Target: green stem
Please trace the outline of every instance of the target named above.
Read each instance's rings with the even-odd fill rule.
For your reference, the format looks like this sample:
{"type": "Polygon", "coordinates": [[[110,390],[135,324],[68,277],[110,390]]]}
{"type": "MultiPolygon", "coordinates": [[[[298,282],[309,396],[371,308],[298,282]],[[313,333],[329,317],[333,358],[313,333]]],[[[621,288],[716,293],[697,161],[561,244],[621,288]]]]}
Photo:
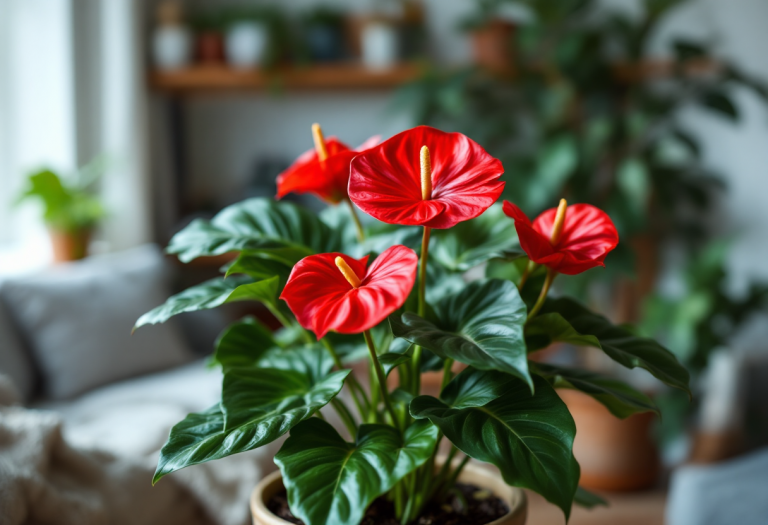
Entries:
{"type": "Polygon", "coordinates": [[[527,317],[527,321],[529,321],[537,315],[539,311],[542,307],[547,297],[548,292],[555,278],[558,274],[557,272],[551,269],[547,269],[547,273],[542,289],[538,298],[536,302],[527,317]]]}
{"type": "Polygon", "coordinates": [[[393,421],[393,425],[400,431],[401,429],[397,415],[392,405],[387,388],[386,377],[382,367],[378,359],[374,343],[369,330],[363,332],[369,351],[374,369],[377,377],[384,404],[393,421]]]}
{"type": "MultiPolygon", "coordinates": [[[[354,375],[352,371],[347,377],[347,381],[349,382],[350,390],[353,400],[363,420],[365,420],[367,412],[370,408],[370,402],[361,386],[354,375]],[[362,397],[363,402],[362,404],[358,396],[362,397]]],[[[338,355],[332,345],[327,339],[323,338],[321,342],[328,351],[332,358],[337,369],[341,370],[345,369],[338,355]]]]}
{"type": "Polygon", "coordinates": [[[334,398],[331,403],[349,432],[352,439],[355,440],[357,429],[357,425],[353,417],[348,408],[341,399],[334,398]]]}
{"type": "Polygon", "coordinates": [[[531,273],[536,270],[537,264],[530,259],[517,285],[518,291],[521,291],[531,273]]]}
{"type": "Polygon", "coordinates": [[[444,489],[448,490],[454,486],[459,476],[466,465],[470,459],[470,456],[465,456],[461,462],[457,467],[451,474],[447,480],[444,489]]]}
{"type": "Polygon", "coordinates": [[[457,447],[452,446],[446,459],[436,477],[430,489],[429,496],[430,498],[441,489],[445,482],[451,467],[451,464],[458,451],[457,447]]]}
{"type": "Polygon", "coordinates": [[[352,218],[356,228],[358,240],[359,242],[363,242],[365,239],[365,235],[363,227],[356,210],[354,204],[347,197],[346,201],[349,207],[352,218]]]}
{"type": "MultiPolygon", "coordinates": [[[[418,315],[423,318],[426,311],[426,300],[425,300],[428,254],[431,229],[425,225],[422,240],[419,274],[418,303],[417,310],[418,315]]],[[[421,377],[420,370],[420,366],[422,350],[420,346],[416,346],[414,350],[413,359],[413,395],[419,395],[420,391],[420,383],[421,377]]]]}
{"type": "Polygon", "coordinates": [[[453,378],[452,373],[452,367],[454,360],[450,358],[446,358],[444,362],[443,369],[443,376],[441,386],[441,392],[453,378]]]}

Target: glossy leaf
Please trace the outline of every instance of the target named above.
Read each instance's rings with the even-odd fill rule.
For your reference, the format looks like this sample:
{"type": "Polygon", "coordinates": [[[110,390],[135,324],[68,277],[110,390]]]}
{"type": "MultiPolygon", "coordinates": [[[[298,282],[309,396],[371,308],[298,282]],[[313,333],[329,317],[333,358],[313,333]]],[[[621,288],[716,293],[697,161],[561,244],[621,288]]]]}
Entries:
{"type": "MultiPolygon", "coordinates": [[[[290,369],[245,367],[229,369],[225,372],[221,404],[201,413],[194,413],[172,428],[168,441],[161,450],[160,459],[154,478],[155,482],[165,475],[185,467],[221,458],[260,447],[273,441],[284,434],[295,425],[313,414],[337,395],[342,387],[349,370],[334,372],[318,381],[316,372],[309,373],[292,363],[290,369]]],[[[317,358],[313,370],[330,370],[322,349],[316,349],[317,358]]]]}
{"type": "Polygon", "coordinates": [[[241,366],[248,366],[253,365],[263,357],[267,351],[278,346],[272,336],[271,331],[254,318],[248,317],[228,327],[218,338],[215,345],[214,361],[225,369],[241,366]]]}
{"type": "Polygon", "coordinates": [[[600,348],[600,342],[595,336],[582,334],[575,330],[571,324],[567,321],[558,313],[548,313],[546,314],[540,314],[528,322],[525,327],[525,334],[529,352],[545,348],[554,342],[564,342],[579,346],[584,346],[600,348]]]}
{"type": "Polygon", "coordinates": [[[502,370],[519,377],[534,387],[528,372],[526,347],[523,335],[523,328],[526,318],[526,308],[515,286],[508,281],[489,280],[470,283],[460,293],[449,296],[434,306],[437,322],[433,323],[411,313],[404,313],[399,321],[395,316],[389,317],[394,336],[400,337],[425,348],[442,358],[451,358],[483,370],[502,370]]]}
{"type": "Polygon", "coordinates": [[[591,396],[609,409],[611,413],[620,418],[625,418],[637,413],[652,412],[659,414],[659,410],[653,401],[646,395],[636,390],[623,382],[588,371],[582,370],[565,368],[552,365],[536,363],[535,372],[550,380],[555,388],[570,388],[579,390],[591,396]]]}
{"type": "Polygon", "coordinates": [[[429,396],[420,396],[411,401],[410,410],[413,418],[428,419],[437,426],[454,445],[470,457],[492,464],[499,468],[506,483],[535,491],[562,509],[568,518],[581,471],[571,451],[576,430],[575,424],[566,406],[544,378],[534,377],[536,394],[532,396],[527,384],[512,376],[498,371],[482,371],[469,368],[457,376],[443,391],[440,399],[429,396]]]}
{"type": "Polygon", "coordinates": [[[418,422],[410,426],[402,436],[394,427],[380,424],[364,424],[360,426],[355,443],[346,442],[331,425],[314,417],[296,426],[275,458],[275,462],[280,468],[288,495],[289,504],[293,514],[308,525],[358,525],[370,503],[393,487],[397,482],[429,459],[436,445],[437,428],[427,422],[418,422]]]}
{"type": "MultiPolygon", "coordinates": [[[[689,385],[689,373],[671,352],[654,340],[649,338],[639,337],[626,328],[614,325],[607,319],[590,311],[575,301],[567,298],[562,298],[547,301],[541,310],[542,314],[556,313],[572,326],[576,333],[593,336],[598,340],[600,348],[615,361],[628,368],[643,368],[659,380],[672,387],[680,389],[690,394],[689,385]]],[[[563,342],[571,342],[566,338],[563,342]]],[[[563,325],[560,320],[557,325],[563,325]]],[[[551,337],[556,336],[552,332],[551,337]]]]}
{"type": "Polygon", "coordinates": [[[574,500],[574,503],[585,508],[591,509],[597,506],[608,506],[608,502],[600,496],[580,487],[578,487],[574,500]]]}
{"type": "Polygon", "coordinates": [[[292,267],[295,263],[290,256],[285,258],[280,254],[274,254],[267,251],[260,252],[243,252],[238,257],[226,270],[226,277],[236,274],[243,274],[248,275],[256,280],[263,280],[277,275],[283,283],[286,281],[292,267]]]}
{"type": "Polygon", "coordinates": [[[434,232],[434,247],[430,253],[431,258],[448,269],[454,271],[465,271],[495,257],[503,257],[505,252],[513,250],[519,246],[516,232],[504,215],[501,205],[494,205],[477,218],[459,224],[448,230],[439,230],[434,232]]]}
{"type": "Polygon", "coordinates": [[[162,323],[174,316],[182,313],[215,308],[229,302],[252,299],[241,291],[235,293],[240,287],[252,284],[253,280],[246,276],[234,276],[229,278],[215,278],[198,285],[191,287],[180,293],[172,296],[162,305],[141,316],[136,323],[135,328],[148,324],[162,323]]]}
{"type": "Polygon", "coordinates": [[[275,202],[271,199],[253,198],[225,208],[209,222],[201,219],[196,219],[172,238],[167,251],[177,255],[182,262],[188,262],[198,257],[218,255],[233,251],[256,250],[293,249],[293,257],[342,250],[340,235],[329,228],[314,213],[288,202],[275,202]]]}

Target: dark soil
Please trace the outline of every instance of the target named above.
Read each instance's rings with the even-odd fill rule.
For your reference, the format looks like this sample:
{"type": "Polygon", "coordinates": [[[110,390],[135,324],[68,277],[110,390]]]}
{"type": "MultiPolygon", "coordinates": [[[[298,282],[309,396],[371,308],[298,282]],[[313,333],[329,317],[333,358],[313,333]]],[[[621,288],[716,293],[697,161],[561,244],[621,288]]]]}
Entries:
{"type": "MultiPolygon", "coordinates": [[[[509,510],[505,503],[488,491],[472,485],[457,484],[456,489],[462,497],[458,497],[455,493],[449,494],[443,503],[434,502],[427,505],[421,515],[413,521],[411,525],[485,525],[505,515],[509,510]]],[[[379,498],[370,505],[360,525],[400,525],[399,521],[394,514],[394,505],[390,502],[383,498],[379,498]]],[[[293,516],[288,506],[286,490],[282,490],[267,501],[267,508],[277,516],[293,524],[303,525],[302,521],[293,516]]]]}

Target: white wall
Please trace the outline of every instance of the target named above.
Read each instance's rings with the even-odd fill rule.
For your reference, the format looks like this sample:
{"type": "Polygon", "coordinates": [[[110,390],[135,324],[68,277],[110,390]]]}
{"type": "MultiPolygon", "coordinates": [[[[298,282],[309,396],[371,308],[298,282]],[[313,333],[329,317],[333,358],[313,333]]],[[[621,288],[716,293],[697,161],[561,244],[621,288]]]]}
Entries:
{"type": "MultiPolygon", "coordinates": [[[[237,190],[249,176],[255,160],[264,155],[283,155],[291,157],[312,146],[308,125],[319,121],[329,133],[355,145],[376,132],[388,136],[409,125],[406,115],[392,115],[388,108],[389,95],[385,93],[353,93],[301,94],[289,93],[276,99],[262,94],[237,98],[205,98],[191,100],[187,104],[189,160],[192,179],[199,190],[209,187],[221,187],[227,199],[236,199],[237,190]]],[[[768,193],[768,111],[744,92],[737,98],[745,118],[735,127],[714,117],[695,113],[686,116],[701,134],[709,162],[726,176],[730,190],[725,202],[726,214],[723,230],[737,236],[730,261],[735,279],[734,286],[741,289],[751,277],[768,277],[768,207],[765,200],[768,193]]],[[[710,37],[717,53],[733,59],[746,70],[768,79],[768,2],[764,0],[694,0],[671,18],[656,39],[653,54],[663,55],[672,35],[681,34],[710,37]]],[[[428,0],[427,6],[432,51],[441,62],[462,62],[469,55],[466,39],[454,31],[457,20],[473,3],[466,0],[428,0]]],[[[363,11],[370,1],[336,0],[336,4],[363,11]]],[[[636,0],[605,0],[606,5],[632,7],[636,0]]],[[[298,0],[290,4],[296,8],[317,2],[298,0]]]]}

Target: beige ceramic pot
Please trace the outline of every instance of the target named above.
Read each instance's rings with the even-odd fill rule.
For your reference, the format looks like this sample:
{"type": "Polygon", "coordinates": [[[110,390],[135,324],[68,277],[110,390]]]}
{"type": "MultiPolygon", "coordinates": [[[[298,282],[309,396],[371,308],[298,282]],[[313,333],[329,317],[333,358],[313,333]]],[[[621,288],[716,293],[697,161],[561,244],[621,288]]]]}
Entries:
{"type": "MultiPolygon", "coordinates": [[[[459,481],[488,489],[503,500],[511,510],[508,514],[488,524],[489,525],[525,525],[527,517],[527,500],[525,494],[521,489],[507,486],[497,473],[469,463],[459,477],[459,481]]],[[[277,517],[267,509],[266,502],[275,494],[284,489],[280,472],[278,471],[265,477],[255,488],[251,495],[250,504],[254,525],[291,525],[286,521],[277,517]]]]}

